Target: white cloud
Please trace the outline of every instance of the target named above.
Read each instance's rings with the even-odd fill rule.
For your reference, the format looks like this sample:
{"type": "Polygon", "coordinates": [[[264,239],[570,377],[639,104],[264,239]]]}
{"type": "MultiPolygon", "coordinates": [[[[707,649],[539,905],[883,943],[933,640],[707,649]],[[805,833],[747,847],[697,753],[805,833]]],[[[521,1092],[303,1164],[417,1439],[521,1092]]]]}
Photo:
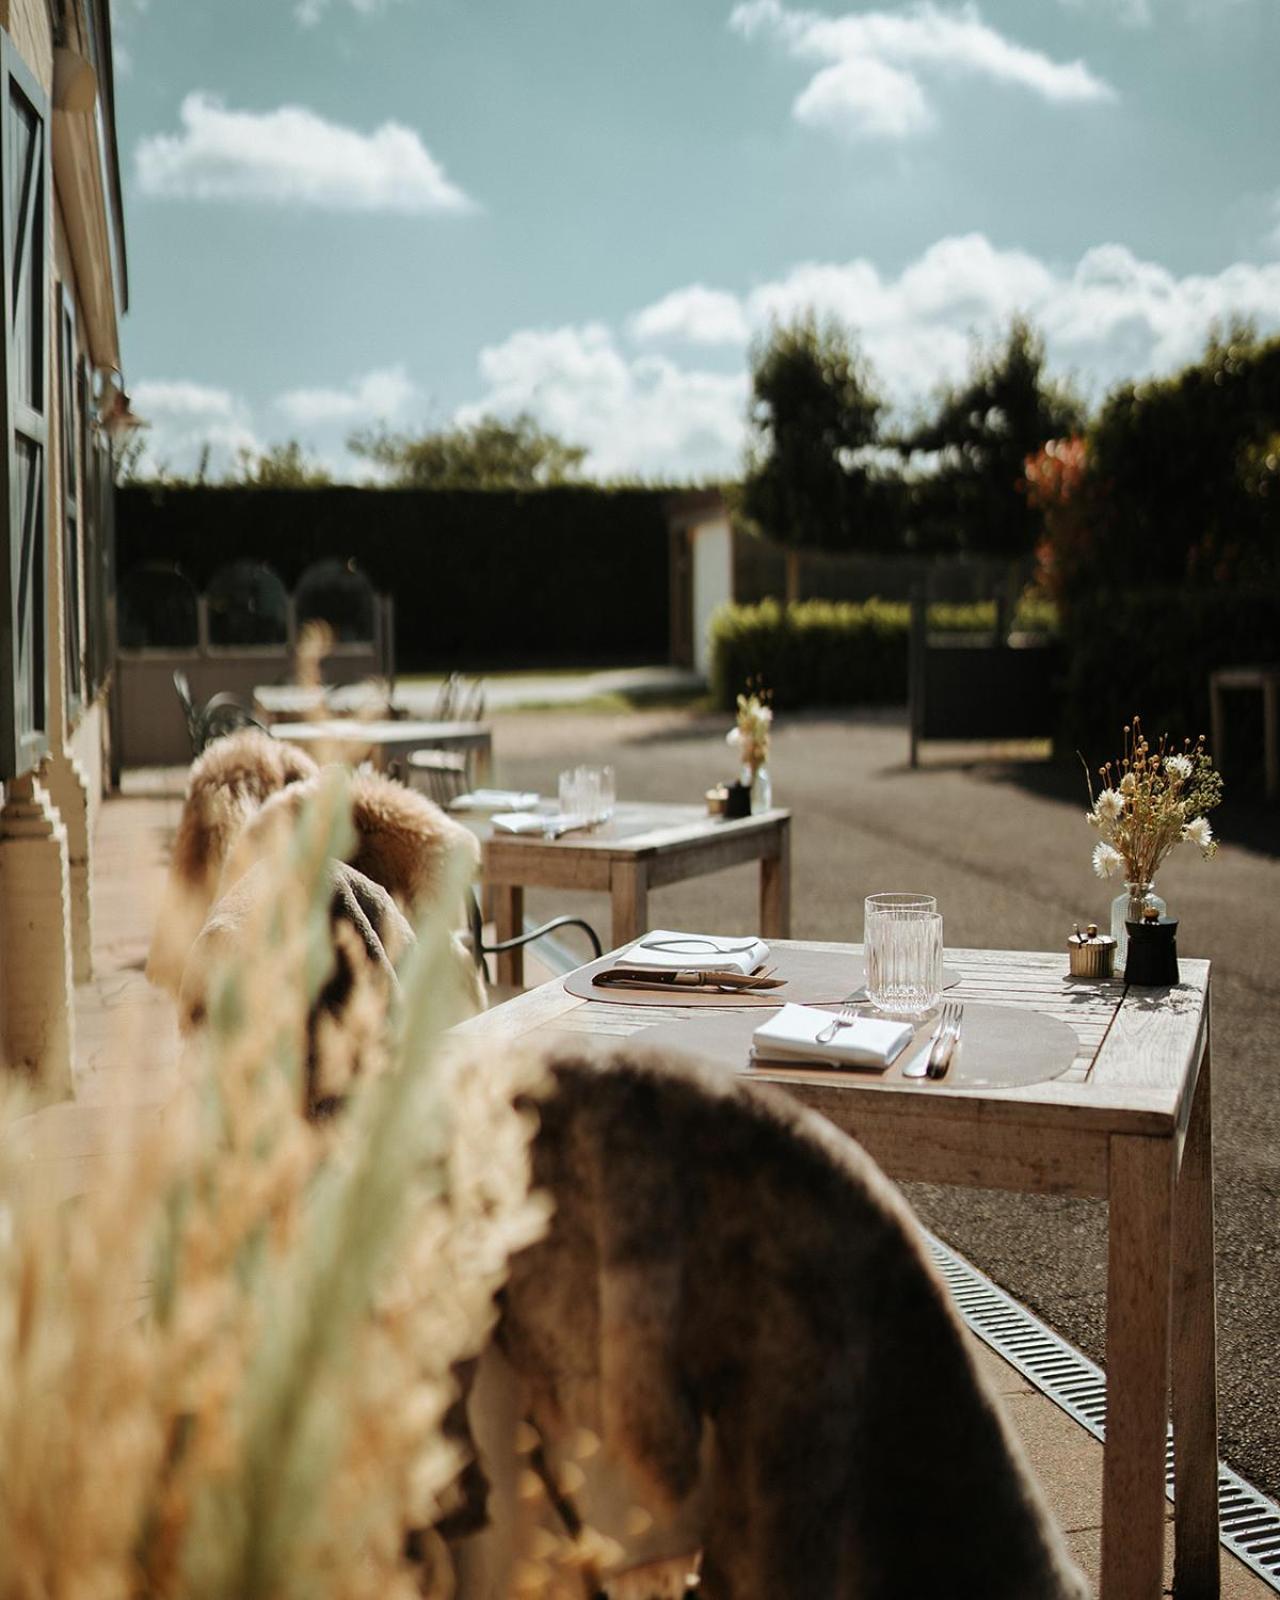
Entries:
{"type": "Polygon", "coordinates": [[[698,344],[730,344],[742,342],[748,335],[748,325],[741,304],[733,294],[696,284],[673,292],[635,314],[629,325],[632,335],[640,340],[675,338],[698,344]]]}
{"type": "Polygon", "coordinates": [[[623,353],[611,331],[598,323],[547,330],[526,329],[481,352],[480,369],[486,388],[481,400],[458,411],[457,421],[463,425],[486,413],[509,415],[528,410],[549,430],[589,450],[587,470],[604,476],[645,474],[678,477],[737,469],[747,384],[744,372],[724,374],[682,369],[669,359],[647,355],[630,358],[623,353]]]}
{"type": "Polygon", "coordinates": [[[732,11],[729,25],[749,40],[761,34],[774,38],[796,59],[817,64],[818,69],[792,105],[796,120],[852,137],[905,138],[931,129],[937,121],[925,81],[972,77],[1021,88],[1055,104],[1096,103],[1114,98],[1114,90],[1082,61],[1058,62],[1040,51],[1015,43],[984,22],[972,3],[948,10],[924,0],[897,12],[869,11],[833,17],[809,10],[790,9],[777,0],[745,0],[732,11]]]}
{"type": "Polygon", "coordinates": [[[139,469],[143,475],[166,472],[177,475],[193,474],[207,448],[207,474],[212,479],[219,478],[236,465],[240,450],[259,451],[262,447],[253,429],[248,404],[228,390],[189,380],[142,380],[130,386],[132,409],[145,422],[144,447],[139,469]]]}
{"type": "Polygon", "coordinates": [[[301,388],[288,391],[277,397],[275,404],[294,424],[304,427],[328,424],[350,425],[369,421],[388,420],[401,413],[419,392],[401,365],[371,371],[355,379],[345,388],[301,388]]]}
{"type": "MultiPolygon", "coordinates": [[[[319,23],[335,0],[296,0],[294,11],[295,16],[302,25],[310,27],[319,23]]],[[[393,0],[346,0],[347,4],[359,15],[372,15],[385,9],[391,4],[393,0]]]]}
{"type": "Polygon", "coordinates": [[[340,212],[455,213],[473,209],[473,202],[449,180],[414,130],[389,121],[368,134],[330,122],[304,107],[287,106],[261,113],[230,110],[212,96],[197,91],[187,96],[180,107],[181,133],[154,135],[141,141],[136,152],[136,172],[141,193],[156,198],[291,204],[340,212]]]}
{"type": "Polygon", "coordinates": [[[543,425],[589,447],[591,470],[671,475],[732,474],[740,467],[745,436],[746,371],[711,371],[678,358],[678,347],[717,344],[739,353],[751,334],[810,310],[839,317],[855,329],[893,404],[903,412],[921,403],[939,383],[958,381],[969,367],[973,336],[1000,337],[1014,313],[1025,312],[1045,335],[1051,371],[1072,372],[1096,399],[1119,381],[1169,373],[1197,356],[1211,327],[1238,315],[1254,319],[1263,332],[1280,331],[1280,262],[1234,264],[1215,274],[1178,275],[1116,243],[1099,245],[1066,268],[972,234],[938,240],[893,276],[863,257],[844,263],[805,263],[740,295],[701,284],[673,291],[626,320],[626,332],[642,346],[664,345],[664,355],[627,353],[616,334],[604,325],[518,332],[481,355],[484,398],[463,413],[532,411],[543,425]]]}

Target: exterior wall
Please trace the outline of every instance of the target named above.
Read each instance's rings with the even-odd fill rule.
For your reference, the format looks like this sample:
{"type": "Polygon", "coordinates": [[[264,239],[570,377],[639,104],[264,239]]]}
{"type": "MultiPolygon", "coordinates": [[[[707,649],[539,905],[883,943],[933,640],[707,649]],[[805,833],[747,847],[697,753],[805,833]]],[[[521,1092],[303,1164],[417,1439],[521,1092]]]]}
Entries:
{"type": "Polygon", "coordinates": [[[27,64],[35,74],[46,92],[52,91],[53,42],[47,0],[0,0],[0,25],[6,28],[27,64]]]}
{"type": "MultiPolygon", "coordinates": [[[[92,839],[103,790],[106,717],[105,692],[88,704],[70,690],[66,660],[62,377],[59,349],[62,287],[75,306],[76,360],[83,354],[92,370],[83,288],[78,282],[64,206],[76,204],[73,223],[98,214],[74,193],[62,195],[52,159],[47,294],[49,302],[47,489],[47,706],[49,752],[35,775],[0,786],[0,1064],[39,1068],[48,1092],[69,1092],[72,1045],[71,984],[91,977],[92,927],[92,839]]],[[[47,0],[0,0],[0,23],[52,102],[54,49],[47,0]]],[[[81,484],[76,550],[79,581],[75,586],[81,653],[87,642],[85,533],[89,485],[81,484]]],[[[59,132],[74,141],[83,138],[78,125],[63,121],[59,132]]],[[[93,287],[100,308],[111,277],[107,276],[93,287]]],[[[45,138],[53,141],[56,113],[51,103],[45,138]]],[[[113,344],[112,290],[105,300],[113,344]]],[[[77,420],[76,459],[80,462],[78,409],[73,398],[72,414],[77,420]]],[[[76,7],[67,5],[67,21],[78,27],[76,7]]]]}

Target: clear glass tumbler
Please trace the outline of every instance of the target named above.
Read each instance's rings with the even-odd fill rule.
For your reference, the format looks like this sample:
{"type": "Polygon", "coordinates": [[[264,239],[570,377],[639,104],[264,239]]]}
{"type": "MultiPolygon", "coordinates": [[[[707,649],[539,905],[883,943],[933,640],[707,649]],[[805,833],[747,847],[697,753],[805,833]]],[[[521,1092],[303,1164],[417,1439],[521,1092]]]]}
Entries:
{"type": "Polygon", "coordinates": [[[866,986],[871,1004],[880,1011],[916,1018],[937,1004],[942,986],[943,929],[942,918],[936,911],[909,906],[883,906],[873,909],[868,905],[865,934],[866,986]]]}

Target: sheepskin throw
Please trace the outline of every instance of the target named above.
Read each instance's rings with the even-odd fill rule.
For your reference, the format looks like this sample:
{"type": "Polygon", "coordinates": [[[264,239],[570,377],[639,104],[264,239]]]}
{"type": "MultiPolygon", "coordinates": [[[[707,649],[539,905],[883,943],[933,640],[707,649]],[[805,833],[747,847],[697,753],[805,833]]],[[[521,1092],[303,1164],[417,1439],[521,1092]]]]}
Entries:
{"type": "Polygon", "coordinates": [[[782,1094],[705,1065],[626,1046],[601,1054],[564,1043],[550,1057],[554,1089],[541,1105],[533,1165],[556,1207],[549,1234],[514,1260],[497,1338],[529,1394],[532,1417],[549,1441],[587,1428],[604,1439],[603,1455],[628,1467],[644,1506],[665,1505],[673,1518],[697,1496],[705,1600],[1083,1600],[1088,1587],[1069,1557],[900,1196],[855,1142],[782,1094]]]}
{"type": "Polygon", "coordinates": [[[153,935],[146,971],[149,979],[177,994],[189,951],[217,895],[221,873],[236,837],[266,799],[288,786],[315,776],[319,770],[309,755],[256,729],[245,729],[214,740],[191,766],[162,906],[153,935]]]}

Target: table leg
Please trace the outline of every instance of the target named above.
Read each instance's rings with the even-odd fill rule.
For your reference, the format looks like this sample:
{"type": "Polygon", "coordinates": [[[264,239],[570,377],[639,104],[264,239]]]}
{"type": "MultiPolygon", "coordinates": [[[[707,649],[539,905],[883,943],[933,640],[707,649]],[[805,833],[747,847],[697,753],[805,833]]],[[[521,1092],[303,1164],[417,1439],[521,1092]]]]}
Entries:
{"type": "Polygon", "coordinates": [[[776,856],[761,858],[759,890],[760,934],[766,938],[790,938],[790,821],[783,820],[777,830],[778,851],[776,856]]]}
{"type": "Polygon", "coordinates": [[[1172,1400],[1175,1455],[1175,1522],[1176,1544],[1173,1594],[1180,1600],[1217,1600],[1220,1590],[1220,1572],[1217,1474],[1216,1328],[1215,1323],[1212,1150],[1209,1050],[1207,1044],[1197,1082],[1174,1201],[1172,1400]]]}
{"type": "Polygon", "coordinates": [[[612,946],[617,947],[637,939],[648,930],[648,865],[641,861],[616,861],[612,864],[610,876],[612,907],[612,946]]]}
{"type": "Polygon", "coordinates": [[[492,738],[486,738],[476,744],[474,751],[474,768],[477,787],[488,787],[492,785],[492,738]]]}
{"type": "Polygon", "coordinates": [[[1173,1148],[1170,1139],[1116,1135],[1110,1143],[1107,1341],[1107,1409],[1103,1483],[1103,1514],[1100,1600],[1158,1600],[1162,1587],[1165,1510],[1165,1451],[1168,1409],[1173,1148]]]}
{"type": "MultiPolygon", "coordinates": [[[[522,885],[500,884],[492,887],[496,940],[500,942],[523,933],[524,906],[524,891],[522,885]]],[[[523,986],[524,969],[523,948],[497,954],[497,980],[500,985],[523,986]]]]}

